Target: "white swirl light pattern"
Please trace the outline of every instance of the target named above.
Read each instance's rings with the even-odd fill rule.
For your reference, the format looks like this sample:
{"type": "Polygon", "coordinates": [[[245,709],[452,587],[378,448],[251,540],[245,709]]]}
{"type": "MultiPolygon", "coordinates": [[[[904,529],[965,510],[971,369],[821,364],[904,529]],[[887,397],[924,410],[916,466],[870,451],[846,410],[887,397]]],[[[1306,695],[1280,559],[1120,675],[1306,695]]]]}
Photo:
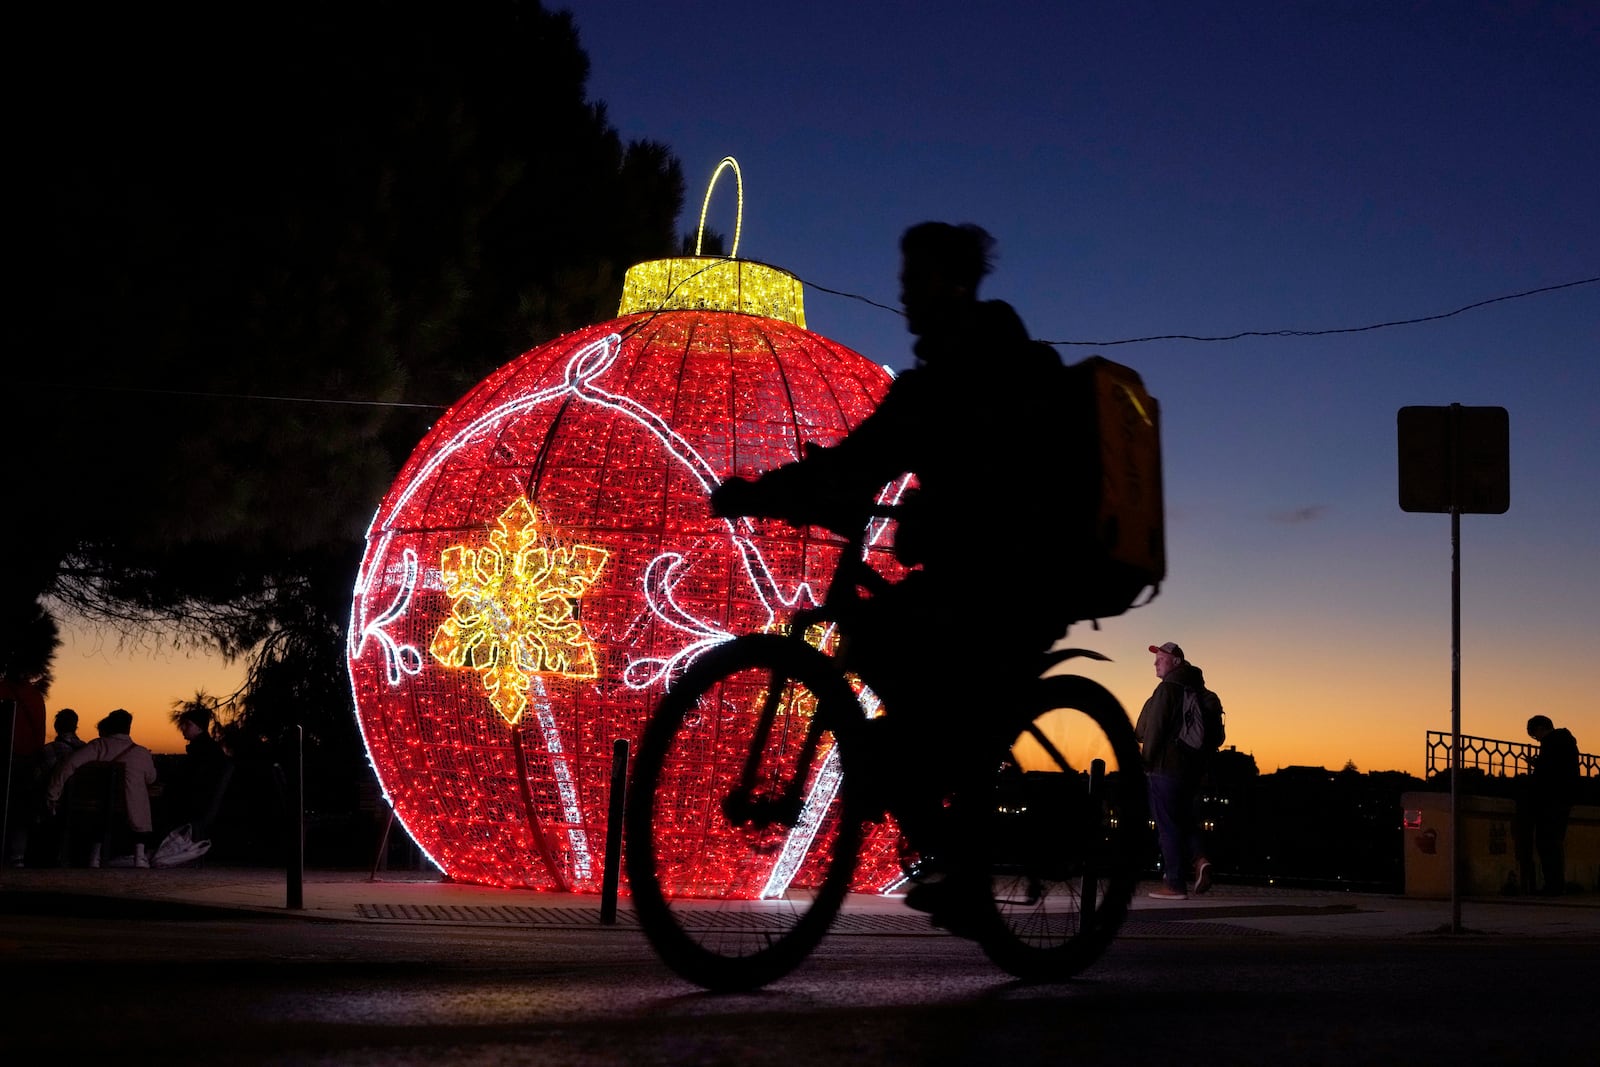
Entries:
{"type": "MultiPolygon", "coordinates": [[[[699,453],[659,415],[630,398],[612,393],[594,383],[614,362],[622,339],[614,332],[576,352],[569,361],[563,383],[502,403],[464,428],[419,469],[391,510],[398,510],[455,452],[486,437],[507,419],[569,397],[605,408],[631,419],[652,432],[669,455],[695,476],[707,494],[721,481],[699,453]]],[[[647,566],[643,591],[648,609],[659,621],[690,636],[689,642],[667,659],[644,657],[630,660],[622,679],[632,689],[645,689],[675,673],[707,649],[736,636],[684,610],[673,598],[674,576],[685,560],[682,552],[665,551],[647,566]]],[[[423,657],[415,646],[399,643],[386,630],[407,611],[416,583],[417,560],[408,549],[403,555],[408,574],[398,597],[381,615],[351,630],[356,641],[351,656],[359,658],[369,637],[381,643],[391,684],[399,685],[405,676],[420,673],[423,657]]],[[[808,583],[801,582],[792,594],[782,595],[760,549],[739,532],[751,528],[748,519],[724,520],[739,551],[744,570],[765,609],[769,626],[776,618],[778,606],[789,609],[818,602],[808,583]]],[[[370,590],[370,576],[361,591],[370,590]]]]}

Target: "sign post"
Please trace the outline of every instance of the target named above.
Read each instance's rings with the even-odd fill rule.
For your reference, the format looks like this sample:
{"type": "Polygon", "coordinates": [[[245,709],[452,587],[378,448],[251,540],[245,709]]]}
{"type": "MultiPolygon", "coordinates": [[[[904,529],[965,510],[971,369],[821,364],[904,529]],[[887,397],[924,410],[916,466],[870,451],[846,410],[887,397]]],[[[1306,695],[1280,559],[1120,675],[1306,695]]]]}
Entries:
{"type": "Polygon", "coordinates": [[[1450,868],[1453,934],[1462,932],[1459,890],[1462,837],[1459,797],[1462,760],[1460,701],[1460,516],[1464,513],[1504,514],[1509,508],[1509,419],[1503,407],[1466,407],[1453,403],[1447,407],[1401,407],[1398,412],[1399,504],[1407,512],[1447,512],[1451,516],[1451,825],[1450,868]]]}

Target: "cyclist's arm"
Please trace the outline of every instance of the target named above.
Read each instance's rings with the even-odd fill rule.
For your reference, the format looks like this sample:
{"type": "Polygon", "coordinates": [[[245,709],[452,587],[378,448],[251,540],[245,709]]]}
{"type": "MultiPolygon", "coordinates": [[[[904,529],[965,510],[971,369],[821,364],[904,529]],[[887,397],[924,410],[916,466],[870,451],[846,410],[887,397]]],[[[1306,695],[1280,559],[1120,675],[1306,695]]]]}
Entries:
{"type": "Polygon", "coordinates": [[[848,535],[865,521],[877,490],[882,484],[852,478],[845,472],[830,469],[831,464],[813,465],[807,460],[789,464],[767,472],[754,481],[731,477],[711,493],[712,513],[722,517],[759,517],[779,519],[796,526],[819,525],[848,535]]]}
{"type": "Polygon", "coordinates": [[[880,488],[909,469],[909,457],[903,454],[909,436],[903,426],[902,405],[893,387],[881,405],[838,444],[827,447],[807,446],[804,458],[766,472],[753,481],[731,477],[710,494],[713,513],[723,517],[750,516],[777,518],[795,525],[818,524],[846,534],[863,523],[880,488]]]}

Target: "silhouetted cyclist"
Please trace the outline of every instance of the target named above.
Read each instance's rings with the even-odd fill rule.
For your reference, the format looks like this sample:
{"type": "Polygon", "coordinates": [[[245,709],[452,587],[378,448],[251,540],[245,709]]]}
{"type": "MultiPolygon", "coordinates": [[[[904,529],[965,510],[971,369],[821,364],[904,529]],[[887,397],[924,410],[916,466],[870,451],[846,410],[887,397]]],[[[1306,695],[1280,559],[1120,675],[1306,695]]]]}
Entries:
{"type": "MultiPolygon", "coordinates": [[[[960,758],[974,752],[989,752],[986,709],[1004,707],[1009,694],[1039,677],[1042,654],[1078,616],[1070,607],[1075,532],[1090,528],[1069,510],[1087,505],[1081,449],[1088,447],[1087,429],[1061,416],[1061,362],[1051,347],[1031,340],[1017,313],[1003,301],[978,301],[977,286],[991,268],[992,238],[977,226],[925,221],[902,235],[901,296],[917,364],[896,378],[876,410],[835,446],[809,449],[803,458],[748,481],[732,477],[711,494],[713,511],[720,516],[763,516],[843,530],[858,529],[881,488],[910,471],[917,486],[902,502],[894,538],[896,559],[913,570],[888,592],[869,599],[847,622],[842,656],[884,701],[895,766],[909,773],[886,787],[893,811],[914,842],[936,818],[943,799],[980,771],[960,758]]],[[[944,909],[946,900],[909,901],[926,910],[944,909]]],[[[944,848],[960,835],[943,834],[944,848]]]]}

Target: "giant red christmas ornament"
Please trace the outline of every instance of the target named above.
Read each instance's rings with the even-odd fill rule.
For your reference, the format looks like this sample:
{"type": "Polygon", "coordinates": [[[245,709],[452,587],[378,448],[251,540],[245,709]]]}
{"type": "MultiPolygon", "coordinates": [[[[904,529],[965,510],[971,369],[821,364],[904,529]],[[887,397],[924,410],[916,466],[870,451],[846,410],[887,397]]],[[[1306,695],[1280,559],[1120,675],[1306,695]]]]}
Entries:
{"type": "MultiPolygon", "coordinates": [[[[731,474],[750,476],[798,457],[802,442],[833,443],[869,413],[888,386],[888,373],[862,356],[804,328],[802,285],[781,270],[749,261],[698,256],[642,263],[628,272],[619,318],[573,332],[527,352],[492,374],[453,406],[416,448],[372,521],[354,599],[348,656],[358,717],[372,763],[400,822],[425,853],[453,879],[472,883],[587,892],[601,889],[614,744],[636,740],[664,688],[698,653],[736,634],[779,625],[797,603],[820,594],[837,552],[829,540],[782,524],[713,518],[706,503],[709,490],[731,474]]],[[[880,827],[869,840],[857,887],[882,890],[900,881],[890,830],[880,827]]],[[[698,892],[718,881],[702,870],[698,892]]]]}

